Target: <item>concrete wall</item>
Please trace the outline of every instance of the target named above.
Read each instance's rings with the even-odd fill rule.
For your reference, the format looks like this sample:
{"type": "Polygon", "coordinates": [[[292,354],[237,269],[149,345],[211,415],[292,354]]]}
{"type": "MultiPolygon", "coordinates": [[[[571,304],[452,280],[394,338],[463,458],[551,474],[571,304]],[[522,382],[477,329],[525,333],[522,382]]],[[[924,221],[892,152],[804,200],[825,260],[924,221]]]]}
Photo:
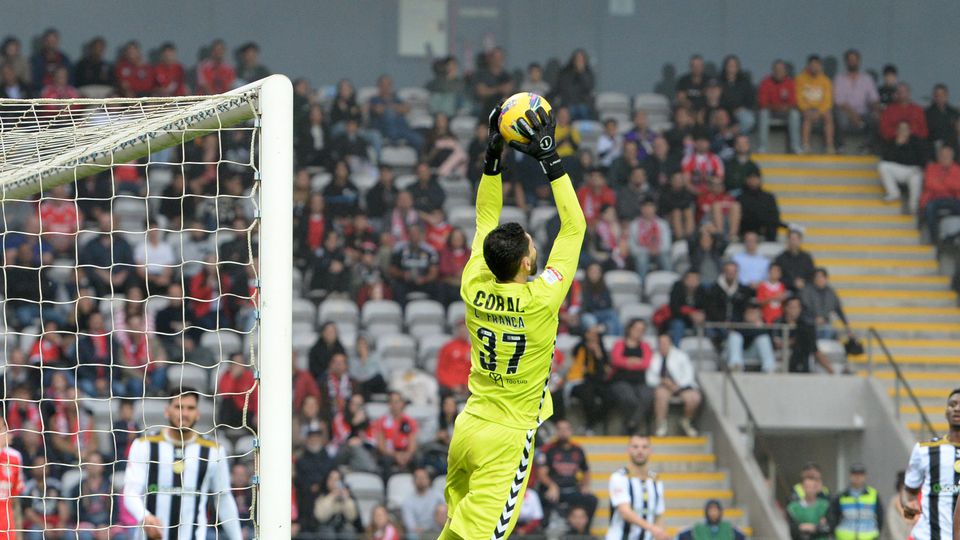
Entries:
{"type": "MultiPolygon", "coordinates": [[[[449,48],[459,55],[482,48],[484,35],[507,48],[509,65],[519,66],[557,56],[565,60],[575,47],[584,47],[594,60],[602,88],[628,92],[651,91],[660,78],[662,67],[669,62],[683,73],[689,53],[698,52],[714,63],[731,51],[740,55],[745,67],[759,76],[765,73],[774,56],[800,65],[809,52],[838,56],[849,46],[862,50],[865,66],[876,69],[888,61],[899,65],[902,77],[916,86],[915,96],[928,95],[932,84],[940,80],[960,89],[960,72],[952,68],[960,54],[954,26],[960,18],[960,2],[945,0],[838,2],[831,0],[676,0],[669,2],[646,0],[449,0],[449,48]],[[612,4],[634,5],[633,15],[611,16],[612,4]]],[[[362,86],[371,84],[378,73],[390,71],[401,85],[418,85],[430,78],[429,63],[425,58],[402,57],[396,54],[398,0],[284,0],[278,3],[247,0],[163,1],[90,0],[69,3],[58,0],[4,1],[0,34],[14,34],[26,40],[48,26],[60,27],[66,49],[75,55],[83,41],[96,34],[107,35],[112,47],[134,37],[150,49],[170,38],[180,44],[184,59],[193,60],[199,47],[214,37],[223,37],[231,47],[250,39],[261,42],[265,64],[292,77],[307,76],[317,84],[328,84],[347,76],[362,86]]]]}

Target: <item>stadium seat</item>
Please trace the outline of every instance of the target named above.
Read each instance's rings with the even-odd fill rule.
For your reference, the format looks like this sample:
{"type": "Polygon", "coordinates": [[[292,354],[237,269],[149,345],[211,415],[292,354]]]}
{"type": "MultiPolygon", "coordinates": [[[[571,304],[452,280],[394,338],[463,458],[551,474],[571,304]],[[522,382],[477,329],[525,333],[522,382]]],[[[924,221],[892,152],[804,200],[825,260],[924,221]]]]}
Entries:
{"type": "Polygon", "coordinates": [[[960,234],[960,216],[955,216],[950,215],[941,217],[938,223],[938,234],[939,238],[935,239],[931,239],[931,241],[941,242],[958,234],[960,234]]]}
{"type": "Polygon", "coordinates": [[[142,401],[142,418],[140,415],[134,416],[142,419],[144,428],[148,429],[156,426],[165,425],[169,423],[164,414],[167,404],[167,400],[158,398],[147,398],[142,401]]]}
{"type": "Polygon", "coordinates": [[[709,362],[718,363],[720,358],[711,341],[705,337],[701,338],[696,336],[688,336],[681,339],[679,348],[688,354],[691,359],[696,362],[709,362]]]}
{"type": "Polygon", "coordinates": [[[595,99],[595,107],[598,111],[598,115],[602,120],[607,117],[610,113],[629,114],[631,109],[630,98],[625,94],[618,92],[611,92],[599,92],[595,99]]]}
{"type": "Polygon", "coordinates": [[[379,337],[393,334],[402,333],[402,324],[393,322],[377,322],[364,326],[363,333],[371,339],[374,344],[379,337]]]}
{"type": "Polygon", "coordinates": [[[431,488],[441,494],[443,494],[446,484],[446,475],[439,475],[434,478],[432,483],[431,488]]]}
{"type": "Polygon", "coordinates": [[[372,325],[377,324],[394,324],[398,328],[402,325],[403,319],[402,310],[400,306],[397,302],[390,300],[371,300],[365,302],[361,310],[361,320],[364,327],[368,328],[372,325]]]}
{"type": "Polygon", "coordinates": [[[612,351],[614,346],[623,336],[605,335],[601,337],[604,347],[609,354],[612,351]]]}
{"type": "Polygon", "coordinates": [[[647,299],[651,299],[654,295],[661,294],[668,294],[674,283],[680,277],[677,273],[670,271],[654,271],[648,273],[644,279],[644,295],[647,299]]]}
{"type": "Polygon", "coordinates": [[[670,105],[669,99],[660,94],[654,93],[641,93],[634,96],[633,105],[634,110],[647,112],[648,116],[655,115],[660,115],[664,114],[669,115],[670,105]]]}
{"type": "Polygon", "coordinates": [[[465,316],[466,304],[460,300],[453,302],[447,307],[447,324],[448,330],[452,333],[456,331],[456,327],[465,316]]]}
{"type": "Polygon", "coordinates": [[[292,347],[295,353],[300,354],[307,354],[317,340],[317,336],[315,332],[301,333],[294,332],[292,336],[292,347]]]}
{"type": "Polygon", "coordinates": [[[414,148],[406,146],[386,146],[381,151],[380,163],[403,171],[409,171],[413,169],[417,162],[417,153],[414,148]]]}
{"type": "Polygon", "coordinates": [[[411,186],[417,182],[417,177],[413,174],[401,174],[395,177],[394,184],[397,189],[401,191],[407,190],[411,186]]]}
{"type": "Polygon", "coordinates": [[[407,124],[413,129],[426,129],[428,130],[432,128],[434,123],[433,117],[425,110],[419,109],[412,109],[406,116],[407,124]]]}
{"type": "Polygon", "coordinates": [[[316,328],[314,324],[308,321],[294,321],[292,324],[292,333],[295,337],[298,334],[302,334],[313,333],[316,328]]]}
{"type": "Polygon", "coordinates": [[[435,439],[437,430],[437,407],[433,405],[421,405],[411,404],[406,408],[405,413],[416,421],[418,426],[417,440],[421,445],[429,443],[435,439]]]}
{"type": "Polygon", "coordinates": [[[407,303],[406,307],[404,320],[405,324],[408,328],[419,325],[431,324],[442,328],[445,324],[446,316],[444,308],[442,304],[434,300],[416,300],[407,303]]]}
{"type": "Polygon", "coordinates": [[[419,340],[426,338],[430,336],[443,335],[444,333],[444,326],[431,323],[425,323],[421,324],[416,324],[408,328],[407,333],[416,339],[419,340]]]}
{"type": "Polygon", "coordinates": [[[316,309],[313,303],[308,300],[301,298],[294,298],[292,305],[292,317],[294,321],[308,321],[314,324],[315,320],[316,309]]]}
{"type": "Polygon", "coordinates": [[[125,230],[136,231],[145,230],[145,226],[147,213],[147,206],[143,199],[139,199],[130,197],[118,196],[113,201],[113,212],[114,218],[118,220],[120,228],[125,230]]]}
{"type": "Polygon", "coordinates": [[[592,152],[596,152],[597,143],[599,138],[602,133],[602,123],[592,120],[578,120],[573,123],[574,127],[580,134],[581,138],[579,148],[583,150],[587,150],[592,152]]]}
{"type": "Polygon", "coordinates": [[[745,249],[743,243],[730,243],[725,250],[723,255],[724,259],[728,259],[740,253],[744,253],[745,249]]]}
{"type": "Polygon", "coordinates": [[[251,435],[246,435],[237,439],[233,449],[235,457],[242,460],[252,459],[255,446],[257,444],[255,436],[251,435]]]}
{"type": "Polygon", "coordinates": [[[452,178],[442,178],[438,181],[448,198],[456,200],[461,200],[470,205],[473,195],[473,187],[468,178],[458,177],[452,178]]]}
{"type": "Polygon", "coordinates": [[[363,195],[376,184],[378,180],[377,174],[372,169],[366,168],[361,168],[352,172],[351,176],[351,180],[363,195]]]}
{"type": "Polygon", "coordinates": [[[671,263],[674,268],[678,268],[681,263],[689,261],[688,242],[683,241],[672,242],[671,249],[671,263]]]}
{"type": "Polygon", "coordinates": [[[311,178],[311,190],[315,192],[320,192],[331,182],[332,178],[332,174],[328,172],[321,172],[314,174],[311,178]]]}
{"type": "Polygon", "coordinates": [[[442,334],[434,334],[426,336],[419,340],[418,349],[418,367],[430,373],[434,373],[437,361],[437,355],[439,351],[446,343],[452,339],[452,335],[442,334]]]}
{"type": "Polygon", "coordinates": [[[200,345],[204,347],[216,355],[220,355],[221,359],[225,359],[230,355],[236,352],[241,352],[243,348],[243,341],[238,333],[226,329],[222,329],[218,331],[204,331],[200,340],[200,345]]]}
{"type": "Polygon", "coordinates": [[[620,293],[631,294],[638,296],[641,290],[641,280],[639,275],[635,272],[627,270],[610,270],[604,274],[604,280],[607,287],[611,293],[620,293]]]}
{"type": "Polygon", "coordinates": [[[535,237],[541,228],[545,230],[546,225],[553,217],[557,215],[557,211],[555,207],[549,206],[551,207],[535,207],[531,212],[530,218],[528,222],[529,229],[535,237]]]}
{"type": "Polygon", "coordinates": [[[402,506],[403,502],[414,494],[416,490],[412,473],[398,473],[390,476],[387,481],[386,492],[386,499],[388,508],[393,509],[398,509],[402,506]]]}
{"type": "Polygon", "coordinates": [[[669,303],[669,293],[664,292],[655,294],[649,297],[647,301],[653,308],[655,310],[668,303],[669,303]]]}
{"type": "Polygon", "coordinates": [[[574,348],[580,342],[580,337],[578,336],[567,333],[560,333],[556,339],[556,348],[563,353],[566,357],[570,357],[574,348]]]}
{"type": "Polygon", "coordinates": [[[427,104],[429,100],[429,91],[422,87],[402,87],[397,92],[397,96],[408,105],[412,108],[426,109],[427,104]]]}
{"type": "Polygon", "coordinates": [[[379,475],[373,473],[353,471],[345,474],[344,482],[349,488],[352,494],[357,498],[374,499],[382,500],[384,492],[384,486],[383,481],[379,475]]]}
{"type": "Polygon", "coordinates": [[[473,139],[474,131],[478,123],[478,119],[472,116],[456,116],[450,120],[450,131],[458,138],[461,143],[465,145],[473,139]]]}
{"type": "Polygon", "coordinates": [[[369,101],[372,98],[378,94],[378,89],[374,86],[366,86],[356,89],[356,102],[360,105],[366,105],[369,101]]]}
{"type": "Polygon", "coordinates": [[[612,292],[611,297],[614,308],[620,309],[618,308],[631,304],[635,304],[640,301],[639,295],[635,293],[625,292],[612,292]]]}
{"type": "MultiPolygon", "coordinates": [[[[168,383],[172,388],[185,387],[193,387],[204,391],[210,388],[210,371],[200,366],[188,363],[175,365],[170,367],[167,373],[168,383]]],[[[224,365],[223,372],[227,369],[224,365]]]]}
{"type": "Polygon", "coordinates": [[[359,311],[355,302],[349,299],[335,298],[328,298],[319,306],[319,322],[321,325],[327,322],[344,323],[351,324],[356,326],[359,321],[359,311]]]}
{"type": "MultiPolygon", "coordinates": [[[[448,221],[453,227],[462,229],[464,230],[475,227],[476,219],[476,212],[475,207],[469,205],[451,209],[448,216],[448,221]]],[[[472,238],[468,236],[468,241],[472,240],[472,238]]]]}
{"type": "Polygon", "coordinates": [[[372,421],[373,421],[383,416],[389,412],[389,407],[386,403],[378,402],[367,402],[364,406],[367,417],[372,421]]]}
{"type": "Polygon", "coordinates": [[[520,208],[513,206],[504,206],[501,211],[499,223],[501,224],[515,222],[520,224],[526,230],[527,220],[526,213],[520,208]]]}
{"type": "Polygon", "coordinates": [[[383,503],[383,498],[382,496],[378,498],[357,498],[358,513],[360,514],[361,524],[365,529],[370,526],[372,516],[372,512],[375,507],[383,503]]]}
{"type": "Polygon", "coordinates": [[[416,356],[416,342],[411,336],[404,334],[395,334],[378,338],[376,342],[377,349],[381,354],[385,362],[389,362],[394,358],[401,357],[413,360],[416,356]]]}
{"type": "Polygon", "coordinates": [[[844,346],[842,343],[834,339],[817,339],[817,347],[819,351],[823,353],[832,364],[845,364],[847,360],[846,353],[844,346]]]}
{"type": "Polygon", "coordinates": [[[758,247],[758,253],[768,259],[771,260],[777,257],[780,253],[784,251],[785,247],[784,245],[778,242],[761,242],[758,247]]]}
{"type": "Polygon", "coordinates": [[[636,319],[643,319],[649,323],[655,310],[651,305],[642,303],[633,303],[624,305],[619,308],[619,316],[620,320],[624,325],[631,320],[636,319]]]}

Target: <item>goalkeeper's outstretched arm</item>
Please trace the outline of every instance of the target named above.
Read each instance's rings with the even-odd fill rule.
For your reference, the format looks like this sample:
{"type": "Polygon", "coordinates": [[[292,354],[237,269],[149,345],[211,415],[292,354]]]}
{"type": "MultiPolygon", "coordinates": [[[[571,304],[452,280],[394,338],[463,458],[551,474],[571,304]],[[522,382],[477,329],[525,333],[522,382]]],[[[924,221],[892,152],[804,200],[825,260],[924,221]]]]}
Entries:
{"type": "Polygon", "coordinates": [[[471,246],[471,256],[464,269],[462,284],[468,283],[466,277],[485,268],[483,256],[483,244],[487,235],[498,225],[503,203],[503,196],[501,170],[503,147],[503,140],[500,134],[498,124],[501,109],[498,105],[491,112],[488,118],[488,141],[483,172],[477,193],[476,204],[476,230],[471,246]]]}

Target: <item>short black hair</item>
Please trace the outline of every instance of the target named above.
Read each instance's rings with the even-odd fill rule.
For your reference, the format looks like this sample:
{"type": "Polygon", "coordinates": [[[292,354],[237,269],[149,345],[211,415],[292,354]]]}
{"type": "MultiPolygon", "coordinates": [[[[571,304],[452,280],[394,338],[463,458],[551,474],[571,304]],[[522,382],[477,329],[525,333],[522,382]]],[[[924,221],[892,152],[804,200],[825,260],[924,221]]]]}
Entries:
{"type": "Polygon", "coordinates": [[[814,273],[815,275],[819,273],[823,273],[824,277],[829,277],[829,273],[826,267],[816,267],[814,273]]]}
{"type": "Polygon", "coordinates": [[[502,282],[510,281],[516,276],[523,258],[529,254],[529,245],[526,233],[521,225],[517,223],[507,223],[499,226],[488,234],[483,243],[483,256],[488,267],[497,279],[502,282]]]}
{"type": "Polygon", "coordinates": [[[173,399],[178,397],[182,398],[187,397],[193,397],[199,404],[200,398],[200,392],[196,388],[189,386],[182,386],[178,387],[174,387],[169,393],[169,399],[173,399]]]}
{"type": "Polygon", "coordinates": [[[898,70],[896,66],[892,64],[887,64],[883,66],[882,72],[884,75],[889,74],[894,74],[894,75],[898,74],[898,70]]]}
{"type": "Polygon", "coordinates": [[[942,83],[936,83],[933,88],[934,91],[941,90],[948,91],[948,88],[946,84],[942,83]]]}
{"type": "Polygon", "coordinates": [[[807,58],[807,63],[809,63],[813,61],[822,62],[821,57],[817,54],[810,54],[807,58]]]}
{"type": "Polygon", "coordinates": [[[960,387],[958,387],[951,391],[949,395],[948,396],[948,400],[955,395],[960,394],[960,387]]]}

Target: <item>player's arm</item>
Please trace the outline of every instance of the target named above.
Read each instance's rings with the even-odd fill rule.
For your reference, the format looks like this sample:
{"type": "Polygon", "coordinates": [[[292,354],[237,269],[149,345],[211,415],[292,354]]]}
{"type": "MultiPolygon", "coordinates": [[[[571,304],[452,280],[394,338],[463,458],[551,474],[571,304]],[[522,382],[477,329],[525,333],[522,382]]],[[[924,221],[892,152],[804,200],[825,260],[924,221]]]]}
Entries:
{"type": "Polygon", "coordinates": [[[555,118],[541,107],[534,111],[526,111],[526,118],[522,118],[517,121],[518,130],[531,140],[525,145],[515,141],[510,142],[511,147],[529,155],[539,161],[544,172],[550,181],[556,205],[561,222],[561,226],[547,262],[548,271],[538,279],[543,282],[549,303],[557,310],[569,289],[576,271],[586,229],[585,219],[570,178],[565,172],[561,160],[556,151],[555,130],[555,118]]]}
{"type": "Polygon", "coordinates": [[[238,511],[231,487],[230,478],[227,461],[222,448],[218,448],[217,455],[217,463],[213,481],[214,485],[212,491],[218,493],[216,514],[228,540],[243,540],[238,511]]]}
{"type": "Polygon", "coordinates": [[[914,446],[911,454],[905,474],[904,487],[901,497],[901,505],[903,509],[903,517],[908,520],[912,520],[921,510],[918,498],[921,488],[925,479],[926,472],[923,466],[923,450],[919,443],[914,446]]]}
{"type": "Polygon", "coordinates": [[[128,456],[128,461],[125,471],[123,493],[123,503],[126,509],[138,523],[142,523],[148,515],[143,498],[146,492],[146,486],[149,455],[149,443],[141,439],[137,439],[131,444],[128,456]]]}
{"type": "Polygon", "coordinates": [[[483,245],[485,237],[498,225],[503,203],[503,193],[501,171],[503,147],[503,139],[500,134],[498,125],[501,110],[499,105],[490,112],[488,119],[488,142],[484,164],[483,173],[477,190],[476,207],[476,229],[471,248],[471,256],[464,269],[464,273],[461,282],[466,283],[468,274],[485,267],[483,260],[483,245]]]}

